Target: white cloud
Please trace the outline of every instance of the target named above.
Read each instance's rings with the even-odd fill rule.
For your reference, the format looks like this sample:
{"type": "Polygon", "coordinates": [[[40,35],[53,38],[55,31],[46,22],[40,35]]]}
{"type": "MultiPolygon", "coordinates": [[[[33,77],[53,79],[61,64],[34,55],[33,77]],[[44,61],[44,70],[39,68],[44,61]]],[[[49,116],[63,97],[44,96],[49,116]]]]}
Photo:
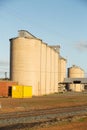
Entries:
{"type": "Polygon", "coordinates": [[[0,66],[8,66],[10,64],[6,61],[0,61],[0,66]]]}
{"type": "Polygon", "coordinates": [[[80,51],[86,51],[87,49],[87,41],[80,41],[75,44],[75,48],[79,50],[80,51]]]}

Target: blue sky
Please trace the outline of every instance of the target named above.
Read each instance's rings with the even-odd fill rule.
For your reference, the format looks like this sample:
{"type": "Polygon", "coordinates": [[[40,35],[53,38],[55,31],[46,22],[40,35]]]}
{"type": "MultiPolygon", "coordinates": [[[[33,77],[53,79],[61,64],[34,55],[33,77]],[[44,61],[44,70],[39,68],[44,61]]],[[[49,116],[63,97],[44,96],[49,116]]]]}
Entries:
{"type": "Polygon", "coordinates": [[[81,67],[81,68],[85,70],[85,73],[87,73],[87,62],[86,58],[87,52],[87,4],[86,0],[0,0],[0,75],[4,76],[4,72],[8,72],[9,74],[9,56],[10,46],[9,39],[14,37],[18,35],[18,30],[26,30],[50,45],[60,45],[61,47],[61,55],[67,59],[67,67],[71,67],[74,64],[81,67]]]}

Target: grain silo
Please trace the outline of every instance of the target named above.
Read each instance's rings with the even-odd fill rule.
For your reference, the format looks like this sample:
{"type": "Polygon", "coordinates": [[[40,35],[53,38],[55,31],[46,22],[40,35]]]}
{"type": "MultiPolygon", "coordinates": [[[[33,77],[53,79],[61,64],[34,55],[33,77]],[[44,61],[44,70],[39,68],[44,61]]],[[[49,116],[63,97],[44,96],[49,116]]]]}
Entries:
{"type": "Polygon", "coordinates": [[[40,75],[41,77],[40,76],[41,86],[41,94],[39,95],[43,95],[46,94],[46,68],[47,62],[46,64],[47,58],[47,44],[46,44],[42,42],[41,47],[41,56],[40,54],[41,58],[41,62],[40,65],[41,63],[40,72],[41,73],[40,75]]]}
{"type": "Polygon", "coordinates": [[[59,57],[59,72],[58,70],[59,74],[58,73],[59,80],[57,81],[62,82],[64,81],[64,78],[66,78],[66,59],[60,56],[59,57]]]}
{"type": "MultiPolygon", "coordinates": [[[[84,70],[79,67],[75,65],[71,66],[73,67],[68,68],[68,77],[71,78],[84,78],[84,70]]],[[[83,84],[78,83],[76,84],[70,84],[69,87],[72,91],[82,91],[84,86],[83,85],[83,84]]]]}
{"type": "Polygon", "coordinates": [[[46,68],[46,94],[50,94],[51,90],[51,64],[50,66],[51,62],[51,49],[48,45],[47,47],[47,55],[46,53],[47,57],[46,65],[47,63],[46,68]]]}
{"type": "Polygon", "coordinates": [[[33,91],[33,95],[38,95],[38,94],[40,90],[41,85],[40,80],[40,66],[41,54],[40,56],[41,49],[41,45],[42,41],[29,34],[28,36],[28,33],[25,31],[20,31],[19,33],[19,37],[11,39],[10,40],[11,44],[10,45],[10,76],[11,80],[12,80],[19,83],[21,85],[28,85],[33,86],[32,91],[33,91]],[[27,35],[25,34],[27,33],[27,35]]]}
{"type": "Polygon", "coordinates": [[[71,66],[73,67],[68,68],[68,77],[73,78],[84,78],[84,70],[79,67],[75,65],[71,66]]]}
{"type": "Polygon", "coordinates": [[[54,63],[55,65],[54,60],[54,53],[55,53],[53,49],[51,49],[51,93],[55,92],[54,91],[53,88],[54,90],[54,63]]]}
{"type": "Polygon", "coordinates": [[[62,57],[60,61],[59,58],[59,51],[60,47],[58,46],[49,46],[41,40],[37,38],[28,32],[24,30],[20,30],[22,31],[19,31],[19,36],[15,38],[10,39],[10,79],[18,83],[18,85],[31,86],[32,86],[32,95],[38,96],[39,95],[49,94],[51,93],[58,92],[58,76],[62,75],[61,76],[61,81],[63,81],[66,72],[65,68],[66,60],[63,58],[62,57]],[[59,72],[62,74],[57,74],[59,73],[58,68],[59,70],[59,64],[61,64],[60,67],[61,71],[59,72]]]}
{"type": "Polygon", "coordinates": [[[58,92],[58,55],[59,55],[56,51],[55,53],[55,57],[54,61],[55,59],[54,70],[54,85],[55,83],[54,87],[55,85],[54,92],[58,92]]]}
{"type": "Polygon", "coordinates": [[[50,64],[51,68],[51,79],[54,81],[51,81],[51,91],[56,92],[58,92],[58,70],[59,66],[58,68],[59,64],[59,58],[60,50],[60,46],[58,45],[51,45],[50,47],[52,48],[51,53],[51,66],[50,64]],[[53,55],[52,53],[53,51],[53,55]],[[52,84],[53,84],[53,85],[52,86],[52,84]],[[53,86],[54,86],[54,87],[53,88],[53,86]]]}

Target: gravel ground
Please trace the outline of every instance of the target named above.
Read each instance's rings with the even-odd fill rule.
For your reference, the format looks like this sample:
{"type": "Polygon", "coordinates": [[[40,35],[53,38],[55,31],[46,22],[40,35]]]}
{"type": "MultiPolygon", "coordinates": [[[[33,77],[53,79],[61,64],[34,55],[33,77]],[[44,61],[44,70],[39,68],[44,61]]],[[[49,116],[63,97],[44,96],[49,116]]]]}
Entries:
{"type": "MultiPolygon", "coordinates": [[[[50,126],[46,128],[37,128],[32,130],[87,130],[87,119],[81,121],[80,120],[75,122],[69,122],[71,123],[67,122],[63,123],[59,125],[54,125],[50,127],[50,126]]],[[[26,130],[28,130],[27,128],[26,130]]]]}

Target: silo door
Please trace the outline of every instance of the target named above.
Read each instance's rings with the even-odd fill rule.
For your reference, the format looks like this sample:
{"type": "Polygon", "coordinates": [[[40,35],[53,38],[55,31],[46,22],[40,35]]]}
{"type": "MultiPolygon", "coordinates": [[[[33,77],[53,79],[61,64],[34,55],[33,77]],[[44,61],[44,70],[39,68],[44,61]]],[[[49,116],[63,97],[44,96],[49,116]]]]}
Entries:
{"type": "Polygon", "coordinates": [[[8,96],[12,96],[12,87],[9,87],[8,90],[8,96]]]}

